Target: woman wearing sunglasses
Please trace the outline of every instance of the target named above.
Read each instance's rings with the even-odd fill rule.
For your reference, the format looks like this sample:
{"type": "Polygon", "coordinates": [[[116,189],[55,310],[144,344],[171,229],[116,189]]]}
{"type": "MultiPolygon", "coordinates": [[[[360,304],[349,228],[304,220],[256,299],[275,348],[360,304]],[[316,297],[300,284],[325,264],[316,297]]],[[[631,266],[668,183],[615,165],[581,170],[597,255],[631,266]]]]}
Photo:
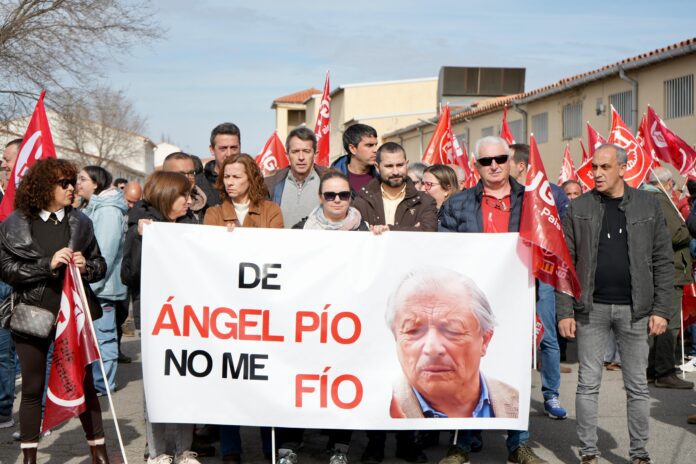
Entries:
{"type": "Polygon", "coordinates": [[[428,167],[424,170],[423,179],[421,183],[423,192],[424,191],[435,199],[438,212],[443,204],[451,195],[458,192],[458,183],[455,171],[447,165],[434,165],[428,167]]]}
{"type": "MultiPolygon", "coordinates": [[[[0,226],[0,278],[13,287],[12,301],[16,308],[19,303],[40,307],[57,316],[60,307],[64,274],[68,264],[74,262],[86,283],[99,282],[106,274],[106,263],[100,253],[91,222],[84,214],[72,208],[77,171],[75,165],[69,161],[50,158],[37,161],[26,173],[16,191],[15,210],[0,226]]],[[[13,338],[20,361],[22,378],[22,395],[19,414],[20,420],[20,438],[24,464],[37,463],[37,452],[42,414],[42,399],[44,390],[47,354],[55,336],[55,326],[45,339],[12,331],[13,338]]],[[[89,445],[93,463],[108,463],[105,445],[100,405],[94,388],[91,368],[86,368],[84,378],[84,390],[86,409],[79,417],[89,445]]],[[[101,316],[101,307],[90,303],[93,320],[101,316]]],[[[84,290],[95,300],[88,285],[84,290]]]]}
{"type": "Polygon", "coordinates": [[[93,376],[98,394],[105,395],[107,387],[113,392],[116,388],[116,376],[119,356],[116,305],[127,298],[127,289],[120,279],[121,262],[123,257],[123,246],[126,224],[127,207],[122,190],[111,185],[113,176],[101,166],[86,166],[77,175],[76,193],[81,199],[82,210],[93,222],[94,232],[107,265],[107,272],[105,278],[91,285],[92,289],[99,299],[103,312],[103,316],[94,325],[100,352],[107,378],[103,378],[98,364],[93,364],[93,376]]]}
{"type": "Polygon", "coordinates": [[[349,230],[356,230],[367,231],[369,226],[363,221],[357,209],[351,207],[351,193],[348,178],[338,170],[331,169],[321,176],[319,192],[320,205],[313,210],[308,217],[293,226],[293,229],[349,230]]]}
{"type": "MultiPolygon", "coordinates": [[[[267,199],[268,191],[260,171],[253,158],[246,154],[231,155],[224,160],[220,169],[221,174],[218,178],[216,186],[220,193],[222,203],[208,209],[204,218],[204,225],[226,226],[230,229],[237,227],[284,228],[282,213],[280,207],[267,199]]],[[[223,462],[228,463],[241,463],[242,445],[240,431],[240,427],[235,425],[225,425],[220,427],[220,443],[223,462]]],[[[271,455],[271,440],[270,427],[261,427],[261,433],[263,453],[268,459],[271,455]]]]}

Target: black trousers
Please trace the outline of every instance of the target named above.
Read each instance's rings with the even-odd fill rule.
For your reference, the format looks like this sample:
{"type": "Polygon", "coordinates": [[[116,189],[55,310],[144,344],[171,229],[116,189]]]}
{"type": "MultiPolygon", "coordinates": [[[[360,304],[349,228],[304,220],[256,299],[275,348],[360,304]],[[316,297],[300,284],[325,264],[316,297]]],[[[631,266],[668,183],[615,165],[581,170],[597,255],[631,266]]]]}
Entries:
{"type": "MultiPolygon", "coordinates": [[[[20,360],[22,379],[22,394],[19,413],[20,423],[20,438],[23,443],[33,443],[38,442],[42,417],[42,404],[45,382],[47,354],[54,337],[53,332],[48,338],[43,339],[12,334],[16,350],[20,360]]],[[[79,416],[87,440],[92,440],[104,437],[100,406],[93,383],[91,366],[85,369],[84,390],[87,407],[86,411],[79,416]]]]}
{"type": "Polygon", "coordinates": [[[671,316],[666,330],[663,334],[653,337],[649,340],[650,344],[648,367],[648,374],[657,378],[663,377],[674,373],[676,361],[675,350],[677,343],[678,335],[681,324],[681,306],[683,291],[682,286],[675,286],[672,295],[672,301],[671,316]]]}
{"type": "Polygon", "coordinates": [[[129,308],[129,299],[124,300],[115,302],[115,309],[116,323],[118,342],[118,349],[120,354],[120,349],[122,334],[123,336],[122,326],[128,318],[129,308]]]}

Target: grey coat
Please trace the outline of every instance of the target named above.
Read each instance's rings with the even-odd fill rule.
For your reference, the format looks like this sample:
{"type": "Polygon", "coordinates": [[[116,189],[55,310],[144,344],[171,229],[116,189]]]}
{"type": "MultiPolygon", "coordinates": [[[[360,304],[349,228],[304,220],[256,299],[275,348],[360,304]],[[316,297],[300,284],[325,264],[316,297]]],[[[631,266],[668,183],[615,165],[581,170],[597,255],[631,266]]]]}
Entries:
{"type": "MultiPolygon", "coordinates": [[[[669,320],[674,280],[673,254],[670,236],[662,210],[656,198],[651,193],[634,189],[625,184],[625,193],[619,207],[626,215],[632,306],[632,319],[636,320],[652,315],[658,315],[669,320]]],[[[556,291],[556,308],[558,320],[574,317],[574,312],[586,313],[592,310],[595,274],[600,233],[604,212],[601,196],[595,189],[571,201],[563,222],[563,229],[573,263],[576,269],[582,291],[580,300],[576,301],[570,296],[556,291]]]]}

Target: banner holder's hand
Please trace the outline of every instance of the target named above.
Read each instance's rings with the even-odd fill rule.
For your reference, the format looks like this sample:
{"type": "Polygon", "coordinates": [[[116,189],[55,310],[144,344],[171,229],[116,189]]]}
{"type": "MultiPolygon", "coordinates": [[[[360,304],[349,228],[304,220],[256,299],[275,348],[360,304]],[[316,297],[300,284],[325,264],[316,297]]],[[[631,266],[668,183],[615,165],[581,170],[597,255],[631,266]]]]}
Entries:
{"type": "Polygon", "coordinates": [[[381,235],[382,233],[390,230],[388,225],[371,225],[370,227],[370,231],[375,235],[381,235]]]}
{"type": "Polygon", "coordinates": [[[153,221],[150,219],[139,219],[138,224],[138,234],[142,236],[143,232],[143,226],[146,225],[152,224],[153,221]]]}
{"type": "Polygon", "coordinates": [[[83,274],[84,274],[86,270],[86,259],[82,253],[80,252],[74,252],[72,255],[72,260],[82,275],[83,274]]]}
{"type": "Polygon", "coordinates": [[[559,334],[563,337],[569,339],[575,339],[576,329],[576,320],[572,317],[561,319],[558,323],[559,334]]]}
{"type": "Polygon", "coordinates": [[[50,263],[50,267],[51,271],[55,271],[60,265],[68,265],[73,257],[73,253],[71,249],[66,247],[55,252],[52,258],[50,263]]]}
{"type": "Polygon", "coordinates": [[[226,226],[228,232],[233,232],[236,226],[235,223],[231,222],[229,223],[227,223],[226,226]]]}

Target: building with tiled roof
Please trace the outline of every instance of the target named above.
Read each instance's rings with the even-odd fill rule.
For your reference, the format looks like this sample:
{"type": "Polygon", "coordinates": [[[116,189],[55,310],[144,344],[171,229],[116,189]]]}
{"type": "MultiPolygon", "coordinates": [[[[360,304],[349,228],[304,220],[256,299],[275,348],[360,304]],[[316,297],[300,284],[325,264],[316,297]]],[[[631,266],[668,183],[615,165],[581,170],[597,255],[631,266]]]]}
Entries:
{"type": "MultiPolygon", "coordinates": [[[[694,112],[694,75],[696,71],[696,37],[621,60],[596,69],[565,78],[533,90],[507,96],[482,99],[452,113],[453,130],[465,147],[470,151],[475,141],[485,135],[499,134],[504,106],[508,105],[508,121],[517,141],[528,141],[528,133],[534,133],[550,180],[555,181],[559,173],[564,147],[569,143],[574,162],[578,167],[581,157],[580,139],[587,145],[586,121],[602,134],[607,136],[610,126],[610,105],[614,106],[627,124],[636,129],[649,104],[663,119],[667,126],[690,144],[696,144],[696,116],[694,112]]],[[[412,161],[418,159],[430,140],[437,117],[429,121],[416,123],[385,134],[383,138],[403,144],[412,161]]]]}

